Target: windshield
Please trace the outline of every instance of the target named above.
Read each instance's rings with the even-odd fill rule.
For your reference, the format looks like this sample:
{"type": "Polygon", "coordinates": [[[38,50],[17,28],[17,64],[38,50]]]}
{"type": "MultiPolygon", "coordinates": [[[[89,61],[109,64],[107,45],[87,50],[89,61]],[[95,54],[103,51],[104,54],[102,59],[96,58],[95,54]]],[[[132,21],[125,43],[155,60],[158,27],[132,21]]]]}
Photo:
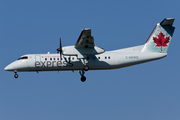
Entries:
{"type": "Polygon", "coordinates": [[[19,58],[16,60],[27,59],[28,59],[28,56],[24,56],[19,58]]]}

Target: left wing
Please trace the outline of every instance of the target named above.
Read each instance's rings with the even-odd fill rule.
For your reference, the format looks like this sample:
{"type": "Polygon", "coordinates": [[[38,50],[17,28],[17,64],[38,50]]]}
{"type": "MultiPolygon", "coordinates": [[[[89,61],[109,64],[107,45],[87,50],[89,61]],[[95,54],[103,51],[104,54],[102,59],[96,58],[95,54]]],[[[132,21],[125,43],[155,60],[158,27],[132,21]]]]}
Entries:
{"type": "Polygon", "coordinates": [[[95,44],[94,46],[94,39],[92,35],[91,37],[91,29],[83,29],[75,45],[76,48],[94,48],[95,44]]]}

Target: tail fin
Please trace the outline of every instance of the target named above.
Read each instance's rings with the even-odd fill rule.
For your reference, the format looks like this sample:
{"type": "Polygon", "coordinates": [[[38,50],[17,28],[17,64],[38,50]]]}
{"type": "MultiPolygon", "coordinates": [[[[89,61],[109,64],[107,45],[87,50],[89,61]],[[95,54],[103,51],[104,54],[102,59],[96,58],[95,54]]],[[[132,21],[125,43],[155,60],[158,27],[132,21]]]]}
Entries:
{"type": "Polygon", "coordinates": [[[157,24],[150,36],[145,44],[144,49],[143,47],[142,52],[156,52],[167,53],[169,45],[171,41],[171,39],[173,35],[173,33],[175,29],[176,28],[172,26],[175,19],[173,18],[167,18],[162,21],[162,22],[157,24]]]}

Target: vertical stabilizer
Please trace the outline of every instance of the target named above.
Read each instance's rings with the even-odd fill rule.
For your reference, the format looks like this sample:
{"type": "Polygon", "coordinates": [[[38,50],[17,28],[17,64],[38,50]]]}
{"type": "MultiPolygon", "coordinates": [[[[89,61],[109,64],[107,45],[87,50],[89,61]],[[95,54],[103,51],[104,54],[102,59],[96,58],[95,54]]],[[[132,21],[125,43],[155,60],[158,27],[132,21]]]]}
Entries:
{"type": "Polygon", "coordinates": [[[145,44],[144,49],[143,47],[142,52],[154,52],[167,53],[169,45],[170,45],[171,39],[173,35],[175,29],[176,28],[172,26],[175,19],[173,18],[167,18],[162,21],[162,22],[157,24],[150,36],[145,44]]]}

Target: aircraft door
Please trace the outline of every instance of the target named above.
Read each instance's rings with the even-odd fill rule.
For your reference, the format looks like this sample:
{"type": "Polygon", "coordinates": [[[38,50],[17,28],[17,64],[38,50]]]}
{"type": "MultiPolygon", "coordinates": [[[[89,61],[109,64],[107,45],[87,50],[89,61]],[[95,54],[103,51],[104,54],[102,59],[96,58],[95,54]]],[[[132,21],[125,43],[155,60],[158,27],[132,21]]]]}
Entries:
{"type": "Polygon", "coordinates": [[[39,55],[35,55],[35,66],[37,67],[41,67],[41,56],[39,55]]]}

